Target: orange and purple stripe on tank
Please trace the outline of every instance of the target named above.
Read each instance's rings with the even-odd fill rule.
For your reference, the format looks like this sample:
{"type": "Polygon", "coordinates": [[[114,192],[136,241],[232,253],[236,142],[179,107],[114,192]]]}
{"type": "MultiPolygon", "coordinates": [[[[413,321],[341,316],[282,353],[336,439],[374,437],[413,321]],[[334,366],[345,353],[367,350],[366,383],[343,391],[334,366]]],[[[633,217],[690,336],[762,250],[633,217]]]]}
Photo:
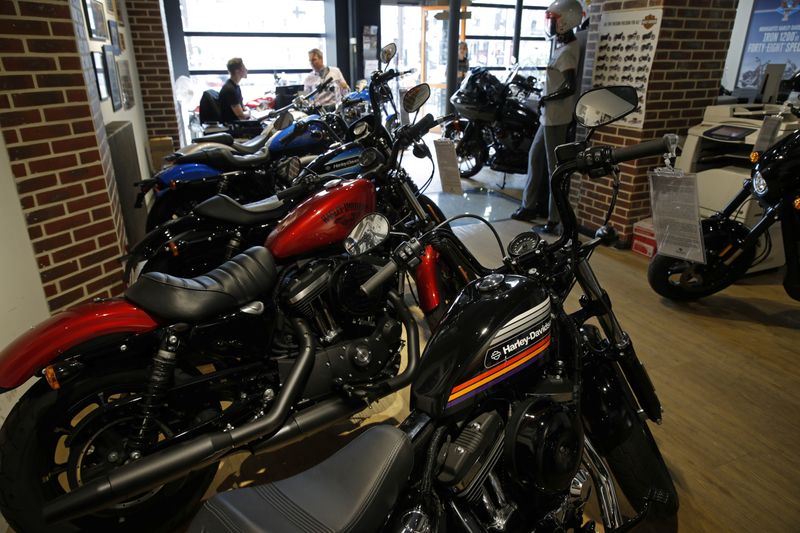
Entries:
{"type": "Polygon", "coordinates": [[[532,363],[549,347],[551,338],[549,334],[533,346],[514,357],[491,369],[453,388],[446,407],[446,409],[512,376],[532,363]]]}

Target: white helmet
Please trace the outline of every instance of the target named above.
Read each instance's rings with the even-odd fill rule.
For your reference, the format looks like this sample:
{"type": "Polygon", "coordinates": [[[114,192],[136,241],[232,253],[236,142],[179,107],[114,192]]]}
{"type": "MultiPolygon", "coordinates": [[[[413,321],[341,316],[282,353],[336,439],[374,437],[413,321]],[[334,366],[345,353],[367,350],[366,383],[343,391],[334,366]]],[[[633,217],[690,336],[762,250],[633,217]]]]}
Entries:
{"type": "Polygon", "coordinates": [[[556,36],[565,34],[580,24],[583,17],[583,10],[581,4],[576,0],[555,0],[547,9],[545,13],[545,32],[547,36],[551,38],[556,36]]]}

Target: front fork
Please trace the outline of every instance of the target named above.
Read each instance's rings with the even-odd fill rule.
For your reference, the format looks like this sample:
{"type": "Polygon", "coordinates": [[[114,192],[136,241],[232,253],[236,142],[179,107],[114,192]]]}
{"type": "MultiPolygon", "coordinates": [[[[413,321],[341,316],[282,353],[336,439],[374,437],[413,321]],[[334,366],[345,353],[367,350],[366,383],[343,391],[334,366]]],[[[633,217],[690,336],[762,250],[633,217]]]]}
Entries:
{"type": "Polygon", "coordinates": [[[650,420],[660,424],[662,416],[662,407],[648,374],[646,370],[636,354],[629,336],[622,328],[613,312],[610,299],[606,291],[602,288],[589,263],[588,258],[583,257],[578,260],[576,268],[576,278],[584,293],[581,299],[582,311],[585,316],[580,322],[591,316],[596,316],[610,344],[612,359],[618,362],[639,404],[650,420]]]}

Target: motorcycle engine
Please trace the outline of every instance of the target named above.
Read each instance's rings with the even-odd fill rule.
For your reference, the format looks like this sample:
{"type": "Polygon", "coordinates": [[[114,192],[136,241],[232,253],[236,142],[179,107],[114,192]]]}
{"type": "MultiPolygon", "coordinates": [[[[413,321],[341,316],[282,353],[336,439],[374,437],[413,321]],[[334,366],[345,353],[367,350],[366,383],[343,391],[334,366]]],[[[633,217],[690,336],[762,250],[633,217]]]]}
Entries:
{"type": "Polygon", "coordinates": [[[364,334],[375,327],[375,314],[381,311],[382,305],[385,301],[385,293],[378,292],[368,296],[363,295],[359,288],[374,272],[374,268],[364,260],[342,259],[336,258],[313,261],[305,265],[292,275],[286,278],[281,289],[280,299],[286,307],[314,323],[325,342],[334,342],[344,330],[348,334],[364,334]]]}
{"type": "Polygon", "coordinates": [[[567,491],[580,466],[584,442],[583,426],[575,404],[557,402],[545,397],[533,397],[516,404],[506,427],[505,463],[512,478],[524,487],[529,487],[546,494],[552,494],[567,491]]]}

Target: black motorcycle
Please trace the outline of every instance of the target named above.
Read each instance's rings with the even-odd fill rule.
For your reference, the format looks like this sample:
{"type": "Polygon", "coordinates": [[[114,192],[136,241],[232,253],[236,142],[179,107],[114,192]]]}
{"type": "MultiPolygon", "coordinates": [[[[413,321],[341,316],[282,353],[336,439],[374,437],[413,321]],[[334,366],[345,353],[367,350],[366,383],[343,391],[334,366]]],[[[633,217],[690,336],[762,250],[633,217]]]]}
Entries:
{"type": "MultiPolygon", "coordinates": [[[[741,190],[721,212],[701,221],[706,263],[702,264],[687,260],[656,254],[649,264],[648,281],[655,292],[671,300],[693,300],[713,294],[724,289],[742,277],[751,266],[769,254],[773,246],[768,231],[772,225],[780,220],[786,264],[786,271],[783,284],[786,292],[793,299],[800,301],[800,129],[778,141],[762,153],[756,153],[757,161],[752,170],[751,177],[745,181],[741,190]],[[751,229],[733,218],[743,204],[753,198],[764,211],[758,222],[751,229]],[[766,245],[760,257],[756,253],[756,246],[760,239],[766,239],[766,245]]],[[[800,90],[800,71],[792,79],[793,90],[800,90]]],[[[791,111],[800,114],[796,108],[791,111]]]]}
{"type": "MultiPolygon", "coordinates": [[[[382,426],[371,428],[331,458],[305,472],[279,482],[221,494],[209,501],[190,527],[191,531],[355,531],[439,532],[450,531],[594,531],[594,524],[582,522],[592,480],[597,490],[605,531],[622,532],[644,523],[652,530],[675,530],[678,499],[672,480],[644,418],[660,422],[661,406],[648,377],[588,262],[601,237],[581,244],[575,215],[568,202],[568,179],[573,172],[585,172],[594,178],[613,173],[618,180],[617,163],[670,152],[676,136],[619,149],[579,142],[558,147],[559,165],[553,176],[554,196],[566,230],[561,238],[550,245],[530,231],[512,239],[502,268],[487,272],[461,291],[417,361],[415,334],[409,336],[409,367],[413,366],[410,415],[398,429],[382,426]],[[581,310],[567,315],[562,304],[576,281],[584,293],[581,310]],[[626,519],[620,510],[617,486],[632,505],[637,515],[626,519]],[[596,317],[600,329],[586,322],[596,317]]],[[[628,86],[589,90],[578,102],[579,123],[594,128],[630,112],[637,106],[636,91],[628,86]]],[[[395,273],[415,267],[427,243],[453,236],[434,229],[417,239],[407,240],[397,248],[391,261],[360,287],[367,294],[382,290],[395,273]]]]}
{"type": "Polygon", "coordinates": [[[456,152],[461,178],[473,177],[487,162],[493,170],[511,173],[526,173],[528,165],[528,152],[539,125],[539,113],[524,105],[531,92],[541,93],[535,86],[535,79],[531,77],[525,78],[517,74],[517,69],[512,71],[505,82],[500,82],[486,67],[477,67],[472,69],[450,100],[459,116],[444,127],[443,136],[455,142],[456,152]]]}

